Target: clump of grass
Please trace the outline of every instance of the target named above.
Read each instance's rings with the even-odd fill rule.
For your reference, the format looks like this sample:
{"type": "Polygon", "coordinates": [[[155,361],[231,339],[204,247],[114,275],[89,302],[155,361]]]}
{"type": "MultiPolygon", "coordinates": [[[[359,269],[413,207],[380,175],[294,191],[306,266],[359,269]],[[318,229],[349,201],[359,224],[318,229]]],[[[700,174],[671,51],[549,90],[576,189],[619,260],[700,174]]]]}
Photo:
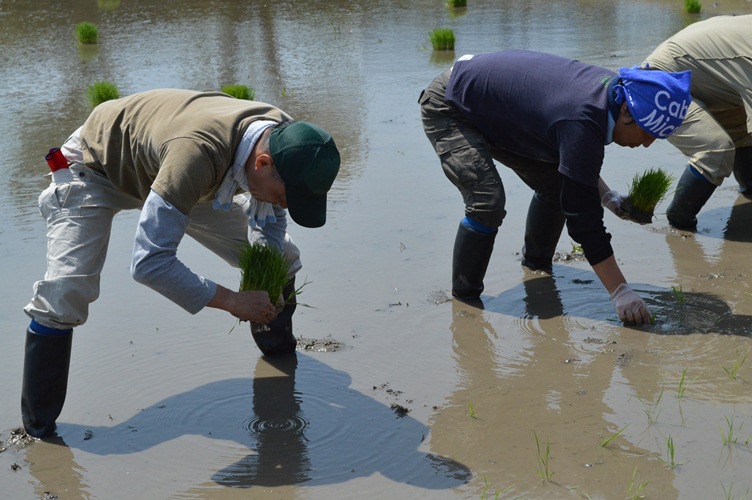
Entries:
{"type": "Polygon", "coordinates": [[[93,108],[106,101],[119,98],[119,92],[117,86],[112,83],[104,81],[100,81],[88,86],[86,93],[87,97],[93,108]]]}
{"type": "Polygon", "coordinates": [[[658,458],[667,468],[673,469],[682,464],[675,461],[675,448],[674,441],[670,435],[666,438],[667,456],[665,460],[659,457],[658,458]]]}
{"type": "Polygon", "coordinates": [[[655,402],[651,404],[651,403],[644,401],[636,395],[637,398],[643,406],[643,411],[648,419],[648,423],[651,424],[656,423],[661,412],[661,410],[659,407],[665,388],[662,386],[661,390],[655,402]]]}
{"type": "Polygon", "coordinates": [[[467,6],[467,0],[449,0],[448,5],[452,8],[462,8],[467,6]]]}
{"type": "Polygon", "coordinates": [[[739,371],[745,362],[748,355],[749,351],[742,356],[744,357],[739,358],[739,351],[736,352],[736,358],[734,362],[730,368],[722,367],[725,372],[726,372],[728,376],[735,380],[738,380],[739,371]]]}
{"type": "Polygon", "coordinates": [[[434,50],[454,50],[455,42],[455,35],[452,29],[448,28],[436,28],[430,32],[430,39],[434,50]]]}
{"type": "Polygon", "coordinates": [[[672,292],[676,301],[680,307],[684,306],[686,301],[686,297],[681,285],[677,285],[679,286],[672,286],[672,292]]]}
{"type": "Polygon", "coordinates": [[[239,257],[239,265],[241,270],[240,291],[266,291],[271,301],[278,307],[282,307],[289,298],[283,297],[283,289],[287,282],[288,264],[281,251],[274,247],[259,243],[245,245],[241,250],[239,257]]]}
{"type": "Polygon", "coordinates": [[[665,196],[673,180],[673,176],[658,168],[652,168],[640,174],[637,174],[633,179],[630,188],[627,201],[624,208],[630,215],[635,220],[639,222],[648,223],[652,221],[654,210],[657,205],[665,196]]]}
{"type": "Polygon", "coordinates": [[[221,88],[221,92],[229,95],[239,99],[248,100],[254,100],[255,96],[255,90],[245,85],[237,84],[235,85],[228,85],[221,88]]]}
{"type": "Polygon", "coordinates": [[[647,481],[642,482],[637,474],[637,466],[633,471],[632,478],[629,486],[627,492],[627,498],[632,500],[636,500],[644,498],[644,495],[641,494],[643,489],[651,482],[647,481]]]}
{"type": "Polygon", "coordinates": [[[83,44],[98,44],[98,29],[96,25],[92,23],[88,22],[82,22],[76,25],[76,35],[79,42],[83,44]]]}
{"type": "Polygon", "coordinates": [[[538,475],[545,481],[550,481],[555,473],[550,470],[550,461],[551,455],[550,442],[546,441],[545,445],[545,449],[541,450],[541,444],[536,432],[534,430],[534,435],[536,444],[538,467],[538,475]]]}
{"type": "Polygon", "coordinates": [[[696,14],[701,12],[702,4],[700,0],[684,0],[684,7],[686,12],[692,14],[696,14]]]}

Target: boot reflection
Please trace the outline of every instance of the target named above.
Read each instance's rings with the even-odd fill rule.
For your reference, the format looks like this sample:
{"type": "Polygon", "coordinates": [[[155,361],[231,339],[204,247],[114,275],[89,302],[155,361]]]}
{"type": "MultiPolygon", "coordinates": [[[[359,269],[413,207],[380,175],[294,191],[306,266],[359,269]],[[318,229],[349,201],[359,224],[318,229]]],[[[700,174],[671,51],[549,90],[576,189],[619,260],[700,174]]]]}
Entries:
{"type": "Polygon", "coordinates": [[[546,274],[540,274],[526,279],[523,283],[525,294],[523,299],[526,315],[531,318],[548,319],[563,316],[564,310],[559,290],[557,289],[555,280],[553,276],[546,274]]]}
{"type": "Polygon", "coordinates": [[[74,454],[61,437],[53,434],[45,439],[29,444],[26,454],[30,474],[36,479],[35,494],[37,498],[90,498],[91,496],[87,491],[88,487],[82,479],[87,472],[74,459],[74,454]]]}
{"type": "Polygon", "coordinates": [[[257,441],[257,454],[248,456],[242,460],[216,473],[213,479],[219,484],[233,487],[276,486],[300,484],[309,480],[310,464],[307,454],[306,439],[304,433],[307,423],[300,409],[300,400],[295,391],[295,374],[298,362],[297,355],[275,358],[260,358],[257,363],[253,383],[253,415],[250,421],[249,430],[257,441]]]}

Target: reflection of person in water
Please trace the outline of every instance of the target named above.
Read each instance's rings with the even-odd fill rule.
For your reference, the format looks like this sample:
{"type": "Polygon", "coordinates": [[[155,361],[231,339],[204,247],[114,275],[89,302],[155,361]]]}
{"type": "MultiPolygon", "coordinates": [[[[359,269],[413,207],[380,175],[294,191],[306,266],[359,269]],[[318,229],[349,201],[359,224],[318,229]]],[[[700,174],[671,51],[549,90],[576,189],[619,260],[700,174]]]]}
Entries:
{"type": "Polygon", "coordinates": [[[101,456],[138,453],[188,434],[237,443],[254,452],[212,475],[214,483],[234,487],[333,484],[371,475],[377,472],[392,480],[427,489],[452,489],[466,483],[472,474],[465,466],[451,459],[417,451],[428,431],[425,425],[409,416],[398,416],[386,405],[349,388],[352,379],[344,372],[333,369],[311,357],[297,354],[290,359],[259,358],[252,387],[253,395],[247,394],[251,383],[248,379],[221,380],[163,400],[141,411],[128,420],[112,427],[84,427],[74,424],[61,425],[58,432],[78,449],[101,456]],[[227,415],[247,415],[245,421],[237,425],[228,424],[227,415]],[[92,437],[87,440],[73,439],[88,431],[92,437]],[[160,421],[178,416],[180,421],[160,421]],[[144,432],[157,426],[160,432],[144,432]]]}
{"type": "Polygon", "coordinates": [[[219,484],[236,487],[265,486],[275,486],[301,484],[309,480],[308,475],[311,471],[310,461],[307,456],[305,437],[306,420],[301,410],[301,398],[295,391],[295,373],[298,362],[296,356],[261,359],[257,364],[253,382],[253,415],[249,429],[258,440],[255,454],[216,473],[213,478],[219,484]],[[267,374],[269,368],[279,371],[271,376],[267,374]]]}

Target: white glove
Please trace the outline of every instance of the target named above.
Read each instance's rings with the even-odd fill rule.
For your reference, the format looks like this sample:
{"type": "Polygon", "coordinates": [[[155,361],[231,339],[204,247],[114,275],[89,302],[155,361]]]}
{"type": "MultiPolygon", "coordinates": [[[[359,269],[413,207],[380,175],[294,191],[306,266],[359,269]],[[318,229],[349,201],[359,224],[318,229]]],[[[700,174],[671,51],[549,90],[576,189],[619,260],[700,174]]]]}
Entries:
{"type": "Polygon", "coordinates": [[[610,299],[613,303],[619,318],[625,323],[634,323],[639,325],[652,322],[646,305],[642,298],[625,283],[621,283],[617,288],[610,296],[610,299]]]}
{"type": "Polygon", "coordinates": [[[608,209],[617,216],[621,218],[628,218],[628,213],[621,208],[623,204],[628,198],[613,190],[608,191],[602,196],[601,203],[603,207],[608,209]]]}

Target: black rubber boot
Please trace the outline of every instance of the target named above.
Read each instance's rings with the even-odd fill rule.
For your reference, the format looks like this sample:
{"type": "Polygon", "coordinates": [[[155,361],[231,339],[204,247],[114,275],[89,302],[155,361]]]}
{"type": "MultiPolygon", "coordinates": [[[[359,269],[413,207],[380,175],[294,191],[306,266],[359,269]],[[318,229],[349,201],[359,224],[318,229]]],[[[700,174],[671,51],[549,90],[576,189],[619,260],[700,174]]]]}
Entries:
{"type": "Polygon", "coordinates": [[[41,439],[53,432],[56,427],[56,421],[62,410],[66,396],[72,341],[72,332],[63,334],[39,334],[28,327],[26,338],[21,405],[23,426],[28,434],[41,439]]]}
{"type": "Polygon", "coordinates": [[[297,305],[295,290],[295,280],[294,278],[285,285],[283,292],[286,302],[284,308],[274,320],[266,325],[251,322],[251,333],[256,344],[262,352],[264,356],[271,357],[290,355],[295,353],[297,343],[293,334],[292,321],[292,317],[297,305]]]}
{"type": "Polygon", "coordinates": [[[736,149],[734,162],[733,173],[735,178],[739,185],[739,192],[747,198],[752,200],[752,146],[738,148],[736,149]]]}
{"type": "Polygon", "coordinates": [[[667,219],[671,226],[679,230],[696,231],[697,221],[696,216],[715,190],[716,186],[705,179],[700,173],[695,171],[691,166],[688,166],[683,173],[678,182],[675,194],[672,201],[667,209],[667,219]]]}
{"type": "Polygon", "coordinates": [[[553,257],[566,220],[559,204],[552,204],[545,201],[535,192],[531,200],[527,216],[524,244],[522,251],[522,265],[534,271],[540,270],[551,274],[553,257]]]}
{"type": "Polygon", "coordinates": [[[459,300],[476,305],[480,302],[480,295],[484,288],[483,282],[492,253],[497,231],[489,233],[478,231],[461,222],[456,235],[453,253],[452,278],[452,295],[459,300]]]}

